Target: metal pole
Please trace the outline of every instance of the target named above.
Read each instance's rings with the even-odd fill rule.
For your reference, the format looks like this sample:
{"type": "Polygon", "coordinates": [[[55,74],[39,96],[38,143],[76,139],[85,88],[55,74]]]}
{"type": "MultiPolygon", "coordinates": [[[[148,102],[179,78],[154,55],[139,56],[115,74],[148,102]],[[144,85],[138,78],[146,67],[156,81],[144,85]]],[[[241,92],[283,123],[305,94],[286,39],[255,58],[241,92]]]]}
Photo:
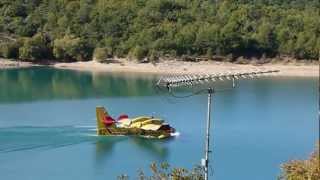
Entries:
{"type": "Polygon", "coordinates": [[[210,126],[211,110],[211,103],[212,95],[214,92],[215,91],[211,88],[209,88],[208,91],[208,103],[207,116],[207,120],[206,135],[205,152],[205,180],[208,180],[208,171],[209,157],[209,153],[211,152],[209,148],[210,148],[210,126]]]}
{"type": "Polygon", "coordinates": [[[235,77],[233,75],[232,80],[232,87],[235,88],[235,77]]]}

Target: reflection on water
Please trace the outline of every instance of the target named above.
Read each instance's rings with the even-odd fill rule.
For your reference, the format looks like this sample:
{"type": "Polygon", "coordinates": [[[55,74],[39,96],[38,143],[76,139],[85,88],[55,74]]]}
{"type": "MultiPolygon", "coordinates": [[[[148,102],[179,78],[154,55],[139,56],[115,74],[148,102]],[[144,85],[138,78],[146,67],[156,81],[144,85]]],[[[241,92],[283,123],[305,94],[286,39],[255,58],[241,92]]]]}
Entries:
{"type": "Polygon", "coordinates": [[[69,70],[57,70],[49,68],[37,67],[38,68],[16,69],[0,70],[0,95],[0,103],[11,102],[15,102],[36,100],[57,99],[73,99],[93,97],[118,96],[133,96],[152,95],[154,92],[153,86],[157,78],[153,75],[148,75],[135,77],[131,74],[115,73],[110,74],[77,72],[69,70]]]}
{"type": "Polygon", "coordinates": [[[105,162],[108,158],[108,157],[112,156],[115,144],[122,141],[127,139],[127,137],[97,137],[96,141],[94,142],[95,144],[95,159],[98,166],[99,166],[105,162]]]}
{"type": "Polygon", "coordinates": [[[149,154],[150,155],[155,159],[161,160],[164,161],[168,155],[168,151],[167,147],[163,146],[163,143],[170,140],[160,140],[137,137],[131,136],[133,137],[119,136],[115,136],[111,137],[97,137],[94,142],[96,146],[96,161],[98,165],[103,164],[106,160],[107,162],[108,158],[112,156],[114,150],[117,143],[121,143],[123,142],[128,143],[128,144],[130,148],[124,153],[129,154],[130,154],[130,149],[135,147],[139,149],[139,151],[142,151],[149,154]]]}
{"type": "Polygon", "coordinates": [[[159,158],[160,159],[165,160],[166,156],[168,155],[168,151],[167,149],[162,143],[172,140],[174,138],[161,140],[152,139],[148,139],[137,137],[131,137],[131,143],[139,147],[139,149],[141,149],[145,151],[147,153],[154,156],[159,158]]]}

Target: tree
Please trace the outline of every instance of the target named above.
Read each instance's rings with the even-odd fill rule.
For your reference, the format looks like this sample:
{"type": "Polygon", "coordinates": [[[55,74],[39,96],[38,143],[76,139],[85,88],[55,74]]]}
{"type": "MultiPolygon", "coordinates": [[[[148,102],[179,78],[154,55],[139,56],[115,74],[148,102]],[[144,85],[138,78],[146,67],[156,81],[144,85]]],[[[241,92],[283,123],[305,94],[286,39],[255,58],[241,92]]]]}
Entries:
{"type": "Polygon", "coordinates": [[[194,43],[196,39],[197,26],[193,24],[190,24],[183,26],[181,29],[175,36],[176,50],[179,56],[180,55],[190,53],[194,51],[194,43]]]}
{"type": "Polygon", "coordinates": [[[5,58],[13,58],[15,59],[19,57],[19,48],[21,43],[19,42],[8,42],[0,44],[0,56],[4,57],[5,58]]]}
{"type": "Polygon", "coordinates": [[[294,44],[295,44],[294,39],[295,39],[290,31],[290,29],[286,27],[282,28],[277,28],[279,29],[277,35],[277,40],[279,43],[279,52],[282,54],[288,55],[293,54],[294,44]]]}
{"type": "Polygon", "coordinates": [[[31,38],[25,38],[23,42],[23,44],[19,49],[19,58],[25,60],[29,60],[34,61],[41,60],[47,58],[48,58],[51,56],[49,46],[50,41],[49,40],[46,36],[45,34],[39,33],[37,34],[31,38]]]}
{"type": "Polygon", "coordinates": [[[312,33],[311,35],[306,33],[307,32],[300,32],[298,35],[297,40],[295,44],[294,51],[296,57],[301,58],[306,58],[312,56],[312,50],[311,50],[316,44],[316,38],[315,40],[313,36],[312,38],[312,33]],[[309,47],[311,48],[308,48],[309,47]]]}
{"type": "Polygon", "coordinates": [[[208,53],[212,56],[215,51],[218,52],[219,52],[220,44],[219,46],[221,40],[219,27],[216,25],[215,24],[211,25],[206,24],[201,26],[200,27],[196,36],[196,43],[195,41],[196,46],[201,53],[202,54],[208,53]]]}
{"type": "Polygon", "coordinates": [[[230,54],[228,53],[233,53],[237,50],[239,50],[244,47],[243,46],[242,38],[239,32],[237,32],[237,31],[239,27],[237,23],[235,22],[228,22],[221,30],[221,51],[223,55],[230,54]]]}
{"type": "Polygon", "coordinates": [[[56,59],[60,59],[66,61],[76,61],[74,60],[80,61],[89,60],[92,56],[92,54],[93,48],[86,45],[85,41],[78,37],[76,37],[72,35],[65,35],[63,38],[54,40],[53,47],[53,54],[56,59]]]}
{"type": "Polygon", "coordinates": [[[137,46],[130,51],[130,56],[138,60],[139,61],[140,61],[145,57],[147,56],[148,52],[146,48],[139,46],[137,46]]]}
{"type": "Polygon", "coordinates": [[[109,49],[107,48],[101,48],[97,47],[99,48],[95,48],[93,55],[93,60],[97,61],[98,62],[102,62],[106,60],[106,59],[111,57],[111,54],[109,49]]]}
{"type": "Polygon", "coordinates": [[[258,27],[257,32],[254,36],[254,38],[257,42],[258,46],[257,48],[261,53],[264,52],[270,55],[276,53],[276,50],[278,47],[275,33],[274,32],[274,28],[272,24],[268,21],[267,20],[263,20],[261,24],[258,27]]]}
{"type": "MultiPolygon", "coordinates": [[[[0,5],[0,31],[7,34],[12,34],[21,38],[28,39],[40,33],[45,33],[53,43],[57,40],[55,51],[55,59],[84,60],[92,59],[94,47],[110,47],[112,56],[126,57],[143,48],[143,53],[135,53],[145,56],[154,50],[161,55],[181,56],[185,54],[195,56],[209,54],[240,56],[252,56],[259,57],[263,54],[272,57],[278,55],[288,55],[292,57],[304,59],[316,59],[318,52],[317,40],[320,36],[319,30],[320,26],[320,4],[318,0],[257,0],[253,1],[243,0],[225,0],[218,3],[211,0],[161,0],[129,0],[125,1],[113,0],[82,0],[76,1],[72,0],[34,0],[30,1],[20,0],[1,0],[0,5]],[[66,47],[58,41],[70,41],[66,47]]],[[[33,52],[27,52],[35,46],[26,40],[25,47],[21,49],[25,57],[30,57],[33,52]]],[[[54,49],[49,46],[50,55],[54,49]]]]}

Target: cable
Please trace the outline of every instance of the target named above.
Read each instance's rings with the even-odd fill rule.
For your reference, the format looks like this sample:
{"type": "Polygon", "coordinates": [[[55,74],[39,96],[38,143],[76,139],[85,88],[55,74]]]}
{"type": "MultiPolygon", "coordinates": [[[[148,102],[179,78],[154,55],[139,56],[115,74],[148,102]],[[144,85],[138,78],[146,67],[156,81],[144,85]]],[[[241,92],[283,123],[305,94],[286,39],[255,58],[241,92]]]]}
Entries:
{"type": "MultiPolygon", "coordinates": [[[[174,93],[173,93],[172,89],[168,88],[161,88],[160,86],[156,85],[154,87],[155,91],[157,94],[164,93],[169,93],[169,94],[171,97],[179,99],[188,98],[204,93],[208,91],[208,88],[201,89],[197,91],[191,93],[187,95],[184,95],[180,96],[174,93]]],[[[229,91],[234,89],[238,87],[236,85],[235,87],[233,83],[231,88],[217,89],[214,90],[215,93],[219,93],[229,91]]],[[[168,102],[172,104],[176,104],[175,102],[170,99],[165,96],[164,96],[168,102]]]]}
{"type": "MultiPolygon", "coordinates": [[[[160,95],[160,93],[166,93],[169,91],[167,89],[163,89],[156,85],[157,86],[153,86],[154,90],[155,90],[156,94],[160,95]]],[[[171,97],[171,100],[169,96],[163,96],[166,101],[170,104],[177,104],[177,102],[172,99],[171,97]]]]}
{"type": "Polygon", "coordinates": [[[214,168],[213,170],[212,165],[209,166],[210,170],[210,176],[213,176],[214,172],[213,173],[214,168]]]}
{"type": "MultiPolygon", "coordinates": [[[[178,96],[171,91],[169,91],[169,93],[172,97],[179,98],[187,98],[197,95],[204,93],[206,93],[208,90],[208,88],[205,88],[187,95],[183,96],[178,96]]],[[[234,89],[238,87],[230,87],[232,88],[216,89],[215,88],[214,93],[219,93],[229,91],[234,89]]]]}
{"type": "Polygon", "coordinates": [[[187,98],[197,95],[202,94],[200,93],[205,92],[208,90],[206,89],[202,89],[200,90],[187,95],[181,96],[176,95],[171,91],[169,91],[169,93],[172,97],[179,98],[187,98]]]}

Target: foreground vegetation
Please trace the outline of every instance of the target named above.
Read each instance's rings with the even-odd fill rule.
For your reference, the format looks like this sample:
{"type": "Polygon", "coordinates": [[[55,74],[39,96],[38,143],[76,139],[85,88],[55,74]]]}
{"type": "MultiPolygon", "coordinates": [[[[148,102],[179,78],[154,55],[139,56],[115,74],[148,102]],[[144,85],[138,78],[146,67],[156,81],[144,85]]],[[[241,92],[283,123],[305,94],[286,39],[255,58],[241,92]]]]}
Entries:
{"type": "Polygon", "coordinates": [[[159,56],[181,57],[182,55],[211,57],[214,56],[228,56],[231,61],[240,56],[251,57],[273,57],[284,55],[299,59],[318,59],[320,49],[320,2],[315,0],[182,0],[50,0],[1,0],[0,5],[0,57],[37,61],[48,59],[66,61],[83,61],[93,59],[101,60],[110,57],[128,57],[141,60],[146,56],[155,61],[159,56]]]}
{"type": "Polygon", "coordinates": [[[319,162],[320,164],[319,157],[319,145],[318,143],[317,149],[311,155],[308,160],[294,160],[287,163],[282,166],[283,173],[282,174],[280,178],[280,179],[287,180],[319,180],[320,178],[320,171],[319,162]]]}
{"type": "MultiPolygon", "coordinates": [[[[152,173],[150,176],[146,175],[143,171],[139,171],[138,178],[136,179],[145,180],[171,180],[169,179],[176,180],[204,180],[204,170],[201,166],[197,166],[190,171],[186,169],[182,168],[171,168],[169,164],[167,163],[162,163],[158,166],[155,162],[150,165],[151,173],[152,173]]],[[[128,180],[130,176],[124,175],[118,176],[118,180],[128,180]]]]}
{"type": "MultiPolygon", "coordinates": [[[[319,143],[316,149],[310,156],[309,160],[293,160],[289,162],[282,165],[282,173],[278,179],[281,180],[320,180],[319,153],[319,143]]],[[[138,178],[136,179],[144,180],[148,179],[149,180],[169,180],[171,179],[176,180],[180,179],[185,180],[204,180],[204,170],[201,166],[197,166],[190,171],[186,169],[182,168],[171,168],[168,163],[163,163],[159,165],[159,166],[153,162],[150,166],[151,172],[150,176],[145,175],[144,171],[139,171],[138,178]]],[[[130,176],[124,175],[118,176],[118,180],[128,180],[130,176]]]]}

